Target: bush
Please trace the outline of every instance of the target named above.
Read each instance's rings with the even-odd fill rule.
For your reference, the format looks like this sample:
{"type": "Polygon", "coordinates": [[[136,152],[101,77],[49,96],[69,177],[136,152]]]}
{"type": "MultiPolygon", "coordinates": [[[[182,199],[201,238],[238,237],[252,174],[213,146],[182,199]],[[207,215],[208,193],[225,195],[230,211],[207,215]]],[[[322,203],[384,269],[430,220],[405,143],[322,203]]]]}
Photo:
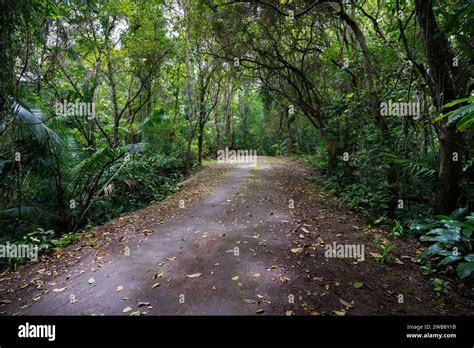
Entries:
{"type": "Polygon", "coordinates": [[[422,225],[414,225],[415,231],[429,231],[420,238],[420,241],[433,243],[419,255],[421,259],[437,262],[437,267],[441,267],[450,269],[457,265],[456,270],[457,274],[461,279],[469,276],[474,270],[474,254],[472,248],[472,233],[474,230],[474,211],[464,218],[462,218],[467,209],[465,208],[456,209],[450,216],[437,216],[437,221],[422,225]]]}

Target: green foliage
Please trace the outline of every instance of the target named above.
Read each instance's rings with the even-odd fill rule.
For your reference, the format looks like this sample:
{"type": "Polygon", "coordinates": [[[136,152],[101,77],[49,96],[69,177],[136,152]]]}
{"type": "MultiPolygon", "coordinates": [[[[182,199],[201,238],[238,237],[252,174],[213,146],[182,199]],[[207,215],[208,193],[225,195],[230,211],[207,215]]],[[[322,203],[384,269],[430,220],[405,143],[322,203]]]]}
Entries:
{"type": "Polygon", "coordinates": [[[389,253],[396,247],[391,243],[385,244],[387,245],[380,244],[379,247],[381,257],[376,259],[379,261],[383,263],[392,263],[394,260],[393,256],[389,253]]]}
{"type": "Polygon", "coordinates": [[[52,230],[45,231],[45,230],[41,228],[37,228],[35,231],[28,233],[23,237],[23,241],[28,244],[37,245],[39,252],[48,251],[52,245],[51,242],[56,233],[52,230]]]}
{"type": "Polygon", "coordinates": [[[433,279],[434,291],[446,294],[448,293],[448,284],[447,282],[443,280],[438,278],[435,278],[433,279]]]}
{"type": "Polygon", "coordinates": [[[392,234],[395,236],[399,237],[403,235],[404,233],[404,228],[400,221],[396,220],[395,219],[395,224],[392,230],[392,234]]]}
{"type": "Polygon", "coordinates": [[[437,267],[442,268],[456,268],[457,275],[461,278],[467,278],[474,270],[474,255],[472,246],[473,242],[472,234],[474,230],[474,212],[462,218],[466,211],[465,207],[455,210],[450,216],[438,216],[436,221],[425,224],[414,225],[412,228],[418,232],[423,232],[428,231],[419,240],[432,244],[424,250],[419,256],[421,259],[430,260],[437,263],[437,267]]]}
{"type": "Polygon", "coordinates": [[[435,121],[438,121],[448,116],[448,121],[457,123],[457,129],[462,132],[474,127],[474,95],[469,97],[455,100],[448,103],[444,105],[444,108],[450,108],[456,106],[458,107],[436,118],[435,121]],[[459,105],[459,104],[467,103],[467,105],[459,105]]]}

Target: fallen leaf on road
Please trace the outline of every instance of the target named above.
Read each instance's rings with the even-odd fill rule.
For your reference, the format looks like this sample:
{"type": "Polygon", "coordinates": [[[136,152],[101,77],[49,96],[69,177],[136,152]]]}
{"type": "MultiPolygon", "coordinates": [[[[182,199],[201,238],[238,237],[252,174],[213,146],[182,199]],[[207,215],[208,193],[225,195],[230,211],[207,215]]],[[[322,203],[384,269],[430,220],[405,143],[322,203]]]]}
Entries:
{"type": "Polygon", "coordinates": [[[302,247],[298,247],[300,248],[294,248],[290,249],[292,253],[297,254],[301,254],[304,250],[304,248],[302,247]]]}
{"type": "Polygon", "coordinates": [[[160,273],[156,273],[153,277],[153,279],[155,279],[159,277],[163,277],[164,275],[164,273],[162,272],[158,272],[160,273]]]}
{"type": "Polygon", "coordinates": [[[321,314],[321,313],[317,311],[314,311],[310,312],[310,315],[313,316],[320,316],[321,314]]]}
{"type": "Polygon", "coordinates": [[[342,310],[340,311],[335,310],[332,312],[338,316],[343,316],[347,313],[346,312],[342,310]]]}
{"type": "Polygon", "coordinates": [[[339,300],[347,309],[355,307],[352,304],[347,301],[343,300],[345,299],[339,298],[339,300]]]}
{"type": "Polygon", "coordinates": [[[95,279],[93,277],[89,279],[88,278],[88,283],[91,284],[95,283],[95,279]]]}
{"type": "Polygon", "coordinates": [[[399,259],[395,257],[393,258],[395,263],[403,265],[405,264],[399,259]]]}
{"type": "Polygon", "coordinates": [[[119,285],[118,287],[117,285],[116,291],[119,292],[123,290],[123,286],[119,285]]]}
{"type": "Polygon", "coordinates": [[[150,302],[138,302],[138,307],[147,306],[151,305],[150,304],[150,302]]]}
{"type": "Polygon", "coordinates": [[[255,312],[258,314],[262,314],[266,311],[263,309],[259,309],[255,312]]]}
{"type": "Polygon", "coordinates": [[[160,283],[156,283],[152,285],[152,288],[155,288],[161,285],[160,283]]]}
{"type": "Polygon", "coordinates": [[[232,277],[232,280],[235,281],[239,279],[239,276],[236,276],[232,277]]]}
{"type": "Polygon", "coordinates": [[[354,288],[356,288],[357,289],[362,287],[363,285],[363,283],[361,282],[355,282],[354,284],[354,288]]]}
{"type": "Polygon", "coordinates": [[[288,316],[292,316],[293,315],[293,311],[291,310],[287,310],[289,311],[286,311],[285,315],[288,316]]]}
{"type": "Polygon", "coordinates": [[[254,304],[258,301],[256,301],[252,299],[244,299],[243,301],[246,303],[250,304],[254,304]]]}
{"type": "Polygon", "coordinates": [[[192,274],[186,275],[187,278],[196,278],[201,276],[201,273],[196,273],[192,274]]]}
{"type": "Polygon", "coordinates": [[[56,288],[52,291],[55,292],[61,292],[67,289],[65,288],[67,287],[62,287],[64,288],[56,288]]]}
{"type": "Polygon", "coordinates": [[[124,308],[122,312],[125,313],[126,313],[132,310],[132,307],[128,306],[124,308]]]}
{"type": "Polygon", "coordinates": [[[135,311],[131,313],[130,312],[130,316],[140,316],[141,312],[138,310],[135,311]]]}
{"type": "Polygon", "coordinates": [[[252,276],[255,278],[261,277],[260,276],[261,274],[260,273],[256,273],[252,276]]]}

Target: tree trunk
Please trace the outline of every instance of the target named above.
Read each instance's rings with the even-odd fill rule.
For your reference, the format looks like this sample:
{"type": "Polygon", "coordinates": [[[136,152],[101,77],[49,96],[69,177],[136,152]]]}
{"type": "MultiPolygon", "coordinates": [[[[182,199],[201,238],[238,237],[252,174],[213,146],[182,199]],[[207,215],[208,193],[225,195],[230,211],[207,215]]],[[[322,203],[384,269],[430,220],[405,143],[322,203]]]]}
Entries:
{"type": "Polygon", "coordinates": [[[191,78],[189,44],[189,29],[188,6],[188,2],[184,0],[184,15],[186,19],[186,29],[185,38],[186,42],[185,47],[185,51],[186,81],[187,90],[188,108],[188,134],[186,156],[185,154],[186,170],[187,174],[190,174],[192,169],[192,163],[191,158],[192,152],[193,130],[193,116],[194,111],[193,106],[192,90],[191,85],[191,78]]]}
{"type": "Polygon", "coordinates": [[[204,133],[204,129],[205,123],[201,122],[199,122],[198,133],[198,160],[199,164],[202,164],[203,156],[203,145],[204,133]]]}
{"type": "Polygon", "coordinates": [[[224,128],[226,139],[226,144],[228,147],[232,147],[232,132],[231,127],[232,112],[231,108],[232,92],[232,87],[230,87],[228,93],[227,91],[226,100],[226,106],[227,104],[226,111],[226,117],[225,130],[224,128]]]}
{"type": "MultiPolygon", "coordinates": [[[[434,90],[433,101],[440,112],[444,112],[442,106],[457,97],[456,88],[450,73],[452,69],[452,56],[448,41],[444,34],[438,29],[432,7],[433,0],[416,0],[416,15],[423,34],[423,41],[430,72],[430,76],[433,80],[434,90]]],[[[435,214],[448,214],[456,208],[459,194],[459,183],[461,174],[460,153],[461,148],[460,146],[463,142],[462,135],[456,131],[455,125],[448,123],[446,118],[439,123],[439,135],[440,139],[438,180],[436,194],[433,209],[435,214]]]]}

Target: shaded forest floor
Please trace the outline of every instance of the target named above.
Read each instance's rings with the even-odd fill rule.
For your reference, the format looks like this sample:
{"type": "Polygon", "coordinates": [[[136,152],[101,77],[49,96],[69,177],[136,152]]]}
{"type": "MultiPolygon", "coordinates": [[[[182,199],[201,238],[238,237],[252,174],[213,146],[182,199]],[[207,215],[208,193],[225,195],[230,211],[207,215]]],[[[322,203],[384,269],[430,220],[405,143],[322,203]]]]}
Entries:
{"type": "Polygon", "coordinates": [[[431,276],[422,275],[415,258],[419,243],[413,239],[388,239],[384,231],[369,226],[368,222],[334,198],[307,180],[314,173],[301,162],[285,158],[259,157],[257,165],[210,165],[184,184],[181,190],[164,202],[126,215],[86,233],[82,240],[63,249],[61,253],[41,257],[40,262],[23,265],[17,271],[0,274],[0,313],[4,315],[73,315],[177,315],[208,314],[313,315],[470,314],[473,302],[467,295],[468,286],[451,280],[448,295],[435,292],[431,276]],[[365,261],[349,258],[325,257],[325,245],[334,243],[341,244],[356,244],[365,246],[365,261]],[[380,250],[373,242],[377,235],[382,245],[391,242],[396,246],[391,253],[394,262],[382,263],[377,256],[380,250]],[[294,203],[294,210],[288,206],[291,199],[294,203]]]}

